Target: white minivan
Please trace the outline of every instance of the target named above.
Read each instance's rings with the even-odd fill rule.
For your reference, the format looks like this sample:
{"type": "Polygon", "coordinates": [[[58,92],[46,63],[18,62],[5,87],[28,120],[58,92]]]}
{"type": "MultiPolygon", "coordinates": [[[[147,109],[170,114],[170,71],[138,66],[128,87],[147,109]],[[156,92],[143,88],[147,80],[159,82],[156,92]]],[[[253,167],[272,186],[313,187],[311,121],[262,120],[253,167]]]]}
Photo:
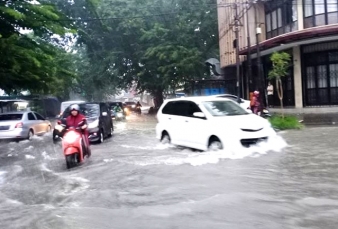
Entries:
{"type": "Polygon", "coordinates": [[[220,150],[228,146],[235,147],[248,147],[262,141],[266,141],[270,137],[277,135],[269,121],[248,111],[229,99],[206,96],[207,97],[191,97],[165,100],[159,110],[157,115],[158,123],[156,127],[156,137],[163,142],[169,142],[173,144],[203,150],[220,150]]]}

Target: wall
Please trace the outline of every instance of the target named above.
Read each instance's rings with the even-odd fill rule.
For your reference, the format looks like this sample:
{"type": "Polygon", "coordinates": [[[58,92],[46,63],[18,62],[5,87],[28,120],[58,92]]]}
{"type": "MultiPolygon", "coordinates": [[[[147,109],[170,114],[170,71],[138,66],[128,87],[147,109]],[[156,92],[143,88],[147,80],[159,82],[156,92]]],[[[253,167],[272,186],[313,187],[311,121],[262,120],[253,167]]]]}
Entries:
{"type": "MultiPolygon", "coordinates": [[[[234,25],[235,11],[234,7],[231,4],[236,2],[233,0],[218,0],[218,18],[219,36],[220,54],[220,58],[221,68],[236,64],[236,51],[233,46],[233,42],[235,39],[235,34],[233,26],[234,25]]],[[[248,11],[247,9],[247,5],[245,0],[237,0],[238,5],[238,9],[240,20],[241,25],[239,29],[239,46],[240,50],[246,48],[248,44],[247,39],[247,14],[249,18],[249,29],[251,44],[253,46],[256,42],[256,24],[254,19],[255,17],[255,8],[251,7],[248,11]]],[[[264,8],[263,4],[259,3],[255,4],[257,12],[258,22],[262,28],[262,33],[259,38],[261,41],[265,39],[265,27],[264,22],[265,18],[264,13],[264,8]]],[[[246,57],[244,56],[240,56],[241,61],[244,61],[246,57]]]]}

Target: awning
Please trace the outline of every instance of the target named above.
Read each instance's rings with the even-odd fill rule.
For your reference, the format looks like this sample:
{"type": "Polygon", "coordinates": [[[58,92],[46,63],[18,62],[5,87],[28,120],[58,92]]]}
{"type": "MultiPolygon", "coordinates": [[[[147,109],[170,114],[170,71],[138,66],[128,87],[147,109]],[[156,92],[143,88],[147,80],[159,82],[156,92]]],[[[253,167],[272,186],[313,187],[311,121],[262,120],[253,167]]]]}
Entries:
{"type": "MultiPolygon", "coordinates": [[[[288,33],[271,38],[260,43],[259,46],[261,51],[276,47],[281,45],[303,40],[315,38],[319,38],[332,35],[337,35],[338,33],[338,24],[334,24],[332,25],[328,25],[316,27],[309,28],[288,33]]],[[[249,49],[245,48],[240,50],[239,54],[242,55],[247,55],[249,50],[252,52],[250,53],[256,53],[257,51],[256,45],[249,47],[249,49]]]]}

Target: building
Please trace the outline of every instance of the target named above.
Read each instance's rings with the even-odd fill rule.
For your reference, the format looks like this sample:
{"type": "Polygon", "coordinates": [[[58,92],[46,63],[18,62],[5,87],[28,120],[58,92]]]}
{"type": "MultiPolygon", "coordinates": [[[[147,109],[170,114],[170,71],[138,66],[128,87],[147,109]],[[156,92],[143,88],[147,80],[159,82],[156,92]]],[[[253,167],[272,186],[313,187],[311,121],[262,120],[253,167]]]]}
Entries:
{"type": "MultiPolygon", "coordinates": [[[[267,86],[267,76],[271,66],[269,58],[272,53],[278,51],[288,52],[292,57],[292,64],[289,75],[283,79],[284,91],[284,101],[285,106],[300,108],[306,107],[329,106],[338,105],[338,0],[280,0],[258,1],[249,5],[244,0],[237,0],[240,23],[238,43],[241,57],[241,88],[244,95],[261,83],[267,86]],[[252,61],[251,68],[248,68],[248,56],[252,61]],[[261,66],[257,61],[257,55],[261,56],[261,66]],[[249,36],[251,44],[247,45],[249,36]]],[[[219,39],[220,45],[220,57],[221,67],[224,72],[233,72],[236,61],[236,55],[234,45],[235,35],[233,28],[235,11],[231,0],[218,0],[219,39]]]]}

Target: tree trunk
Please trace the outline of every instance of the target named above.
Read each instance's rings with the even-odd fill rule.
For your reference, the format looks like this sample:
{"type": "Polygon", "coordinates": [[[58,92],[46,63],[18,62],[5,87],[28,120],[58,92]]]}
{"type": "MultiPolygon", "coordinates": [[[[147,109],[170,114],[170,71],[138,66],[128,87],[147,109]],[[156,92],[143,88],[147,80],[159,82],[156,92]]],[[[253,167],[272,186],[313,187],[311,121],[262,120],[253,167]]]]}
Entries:
{"type": "Polygon", "coordinates": [[[284,114],[283,99],[283,89],[282,82],[280,78],[278,78],[277,80],[276,78],[276,83],[278,96],[280,100],[280,102],[282,113],[282,117],[284,120],[284,114]]]}
{"type": "Polygon", "coordinates": [[[163,98],[163,89],[157,89],[154,94],[155,100],[155,108],[159,108],[162,104],[164,99],[163,98]]]}

